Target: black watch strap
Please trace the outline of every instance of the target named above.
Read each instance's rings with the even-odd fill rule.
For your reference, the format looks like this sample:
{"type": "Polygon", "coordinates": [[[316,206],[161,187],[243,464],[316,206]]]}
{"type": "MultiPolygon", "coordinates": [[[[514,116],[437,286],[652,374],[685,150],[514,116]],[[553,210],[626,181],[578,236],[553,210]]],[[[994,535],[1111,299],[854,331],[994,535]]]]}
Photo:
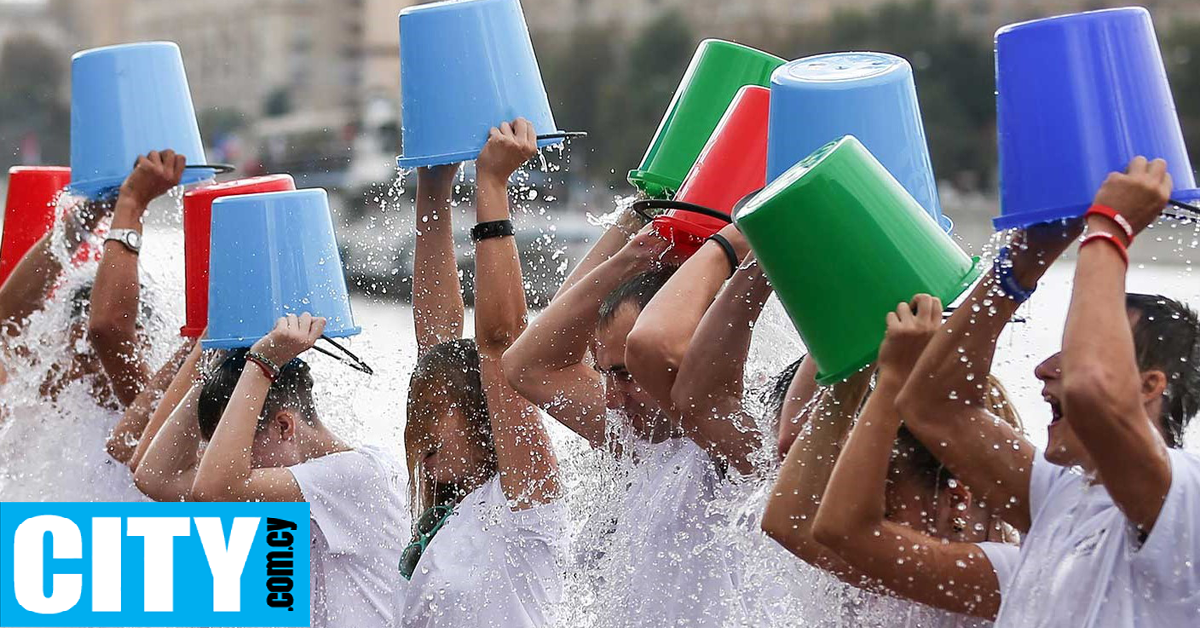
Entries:
{"type": "Polygon", "coordinates": [[[513,224],[511,220],[505,219],[478,223],[472,228],[471,233],[472,240],[476,242],[488,239],[509,236],[513,236],[515,232],[513,224]]]}

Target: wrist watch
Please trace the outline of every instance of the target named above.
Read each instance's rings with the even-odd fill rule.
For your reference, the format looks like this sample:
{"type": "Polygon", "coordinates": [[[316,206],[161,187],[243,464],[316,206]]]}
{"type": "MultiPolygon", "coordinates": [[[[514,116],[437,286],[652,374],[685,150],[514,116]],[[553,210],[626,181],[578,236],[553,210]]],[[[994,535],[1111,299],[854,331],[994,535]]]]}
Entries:
{"type": "Polygon", "coordinates": [[[111,229],[105,239],[105,242],[112,241],[116,241],[123,245],[126,249],[135,254],[140,252],[142,241],[142,234],[133,229],[111,229]]]}

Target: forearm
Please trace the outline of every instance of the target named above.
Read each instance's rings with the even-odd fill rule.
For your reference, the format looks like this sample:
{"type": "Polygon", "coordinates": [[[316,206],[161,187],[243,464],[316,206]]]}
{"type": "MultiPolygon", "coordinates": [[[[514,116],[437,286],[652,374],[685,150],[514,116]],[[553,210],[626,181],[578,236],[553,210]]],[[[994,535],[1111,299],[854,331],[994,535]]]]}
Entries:
{"type": "Polygon", "coordinates": [[[453,188],[453,177],[422,176],[418,183],[413,281],[413,313],[419,354],[440,343],[458,339],[462,334],[465,311],[454,246],[451,207],[453,188]]]}
{"type": "MultiPolygon", "coordinates": [[[[150,376],[137,340],[137,322],[140,305],[140,287],[137,255],[117,242],[109,241],[104,244],[103,254],[92,290],[89,314],[89,337],[113,386],[118,397],[124,405],[130,405],[145,386],[150,376]]],[[[131,229],[141,233],[143,208],[123,194],[117,202],[112,223],[112,229],[131,229]]]]}
{"type": "MultiPolygon", "coordinates": [[[[34,312],[43,308],[46,297],[63,271],[62,261],[53,252],[56,229],[52,229],[35,243],[24,255],[0,288],[0,329],[6,328],[12,336],[19,332],[18,324],[34,312]]],[[[61,239],[66,245],[68,255],[73,255],[87,238],[88,232],[71,213],[65,217],[68,222],[62,226],[63,232],[61,239]]]]}
{"type": "Polygon", "coordinates": [[[191,349],[182,363],[174,372],[169,385],[142,430],[135,449],[129,462],[130,467],[136,470],[158,432],[199,379],[199,360],[204,352],[198,338],[192,342],[191,349]]]}
{"type": "Polygon", "coordinates": [[[752,339],[753,329],[771,293],[770,285],[757,262],[741,266],[707,310],[698,325],[685,354],[672,388],[672,399],[685,425],[699,428],[710,421],[720,420],[741,409],[744,384],[744,372],[752,339]]]}
{"type": "Polygon", "coordinates": [[[253,472],[251,453],[258,422],[271,382],[257,365],[248,363],[241,375],[200,463],[192,490],[192,498],[198,501],[239,501],[245,496],[253,472]]]}
{"type": "Polygon", "coordinates": [[[729,263],[719,247],[710,241],[680,267],[641,313],[627,338],[625,365],[637,382],[665,408],[673,407],[671,395],[685,355],[699,324],[726,280],[729,272],[729,263]]]}
{"type": "Polygon", "coordinates": [[[196,416],[196,405],[202,387],[198,384],[192,386],[182,400],[169,414],[161,429],[155,433],[134,472],[135,485],[147,496],[157,501],[181,501],[189,499],[196,471],[201,437],[196,416]]]}
{"type": "Polygon", "coordinates": [[[187,389],[183,391],[173,400],[166,399],[165,394],[183,363],[192,351],[195,340],[185,341],[178,351],[167,361],[151,379],[146,387],[126,409],[121,419],[114,427],[107,441],[106,448],[109,455],[118,461],[131,467],[136,467],[133,458],[136,449],[140,446],[139,439],[143,435],[155,409],[165,404],[174,405],[187,389]]]}
{"type": "Polygon", "coordinates": [[[763,530],[792,553],[813,565],[840,574],[846,574],[847,567],[842,560],[818,542],[813,535],[814,519],[837,460],[840,446],[850,428],[869,382],[869,375],[859,374],[855,379],[825,391],[806,422],[808,431],[795,440],[784,463],[763,517],[763,530]]]}
{"type": "Polygon", "coordinates": [[[867,541],[880,532],[885,524],[887,475],[893,447],[900,424],[899,416],[895,409],[895,399],[904,382],[884,372],[880,376],[876,387],[867,401],[835,465],[817,511],[814,526],[814,534],[821,543],[843,555],[846,549],[867,541]]]}
{"type": "MultiPolygon", "coordinates": [[[[527,307],[519,255],[514,236],[485,239],[476,243],[475,320],[476,341],[481,352],[499,358],[512,344],[525,328],[527,320],[527,307]]],[[[507,195],[507,181],[496,177],[480,176],[477,213],[479,223],[510,219],[507,195]]]]}
{"type": "Polygon", "coordinates": [[[556,300],[600,265],[616,254],[645,223],[643,219],[630,209],[624,209],[617,216],[612,226],[608,227],[600,238],[571,272],[556,292],[553,300],[556,300]]]}

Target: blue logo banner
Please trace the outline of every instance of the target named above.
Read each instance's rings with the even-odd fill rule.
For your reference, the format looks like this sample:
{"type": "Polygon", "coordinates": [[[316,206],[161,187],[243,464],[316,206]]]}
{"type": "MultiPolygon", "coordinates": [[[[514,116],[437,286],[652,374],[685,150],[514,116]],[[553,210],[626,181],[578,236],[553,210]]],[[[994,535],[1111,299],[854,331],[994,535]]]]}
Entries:
{"type": "Polygon", "coordinates": [[[0,626],[167,626],[292,627],[309,625],[310,521],[308,503],[24,503],[0,502],[0,626]]]}

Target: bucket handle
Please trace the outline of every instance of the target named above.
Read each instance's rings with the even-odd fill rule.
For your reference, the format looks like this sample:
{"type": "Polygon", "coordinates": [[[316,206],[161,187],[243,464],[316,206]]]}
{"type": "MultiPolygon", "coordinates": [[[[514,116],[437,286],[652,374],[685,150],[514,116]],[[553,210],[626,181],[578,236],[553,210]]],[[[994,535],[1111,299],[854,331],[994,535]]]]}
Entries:
{"type": "Polygon", "coordinates": [[[649,222],[655,218],[645,211],[651,209],[661,209],[686,211],[718,219],[730,224],[732,220],[731,215],[698,205],[679,201],[660,199],[643,199],[634,203],[632,209],[649,222]]]}
{"type": "Polygon", "coordinates": [[[580,138],[587,137],[587,132],[579,131],[573,132],[559,132],[544,134],[540,134],[536,136],[536,140],[544,140],[567,139],[580,138]]]}
{"type": "Polygon", "coordinates": [[[1175,200],[1169,200],[1168,204],[1178,209],[1186,211],[1196,215],[1194,216],[1183,216],[1176,214],[1167,214],[1169,217],[1186,220],[1194,220],[1200,217],[1200,207],[1175,200]]]}
{"type": "Polygon", "coordinates": [[[374,370],[356,355],[337,342],[325,335],[321,335],[320,339],[325,341],[344,354],[346,357],[341,356],[319,346],[315,345],[312,348],[318,352],[344,363],[351,368],[369,375],[374,375],[374,370]]]}
{"type": "Polygon", "coordinates": [[[231,173],[235,171],[235,166],[228,164],[186,164],[184,168],[187,169],[202,169],[213,170],[218,175],[231,173]]]}

